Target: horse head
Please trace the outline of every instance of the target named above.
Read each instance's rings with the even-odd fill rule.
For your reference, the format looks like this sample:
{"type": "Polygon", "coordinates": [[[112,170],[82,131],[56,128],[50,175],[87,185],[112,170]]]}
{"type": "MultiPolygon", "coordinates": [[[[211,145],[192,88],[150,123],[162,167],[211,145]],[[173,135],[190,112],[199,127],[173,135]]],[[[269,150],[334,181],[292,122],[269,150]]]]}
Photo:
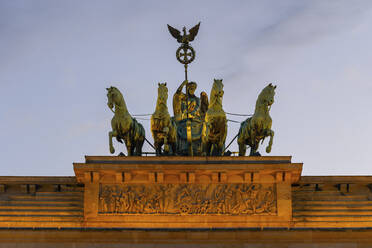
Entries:
{"type": "Polygon", "coordinates": [[[263,105],[267,107],[270,107],[274,102],[275,90],[277,86],[275,85],[274,87],[271,82],[270,84],[265,87],[261,92],[258,97],[256,105],[258,104],[263,105]]]}
{"type": "Polygon", "coordinates": [[[108,100],[107,104],[110,109],[113,109],[114,106],[119,105],[120,105],[120,103],[123,98],[123,97],[120,91],[115,87],[111,86],[110,88],[106,88],[107,92],[107,96],[108,100]]]}
{"type": "Polygon", "coordinates": [[[166,105],[167,104],[168,94],[168,89],[166,85],[167,85],[166,81],[165,83],[158,83],[158,104],[162,104],[161,103],[166,105]]]}
{"type": "Polygon", "coordinates": [[[224,86],[222,82],[222,79],[214,79],[214,81],[211,92],[210,97],[210,106],[217,104],[221,105],[222,107],[222,98],[224,94],[223,88],[224,86]]]}

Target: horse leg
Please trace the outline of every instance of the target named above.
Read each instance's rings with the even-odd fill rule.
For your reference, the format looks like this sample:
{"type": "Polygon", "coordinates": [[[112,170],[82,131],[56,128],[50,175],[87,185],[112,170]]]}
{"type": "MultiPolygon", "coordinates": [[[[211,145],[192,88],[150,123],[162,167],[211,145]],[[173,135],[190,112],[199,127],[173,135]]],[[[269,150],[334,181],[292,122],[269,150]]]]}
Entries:
{"type": "Polygon", "coordinates": [[[113,131],[109,132],[109,146],[110,152],[112,155],[115,151],[114,146],[113,148],[112,138],[117,136],[117,132],[116,131],[113,131]]]}
{"type": "Polygon", "coordinates": [[[246,152],[246,144],[242,143],[244,144],[239,144],[239,156],[245,156],[246,152]]]}
{"type": "MultiPolygon", "coordinates": [[[[178,154],[177,147],[177,129],[176,124],[172,124],[171,129],[171,139],[172,153],[173,155],[177,155],[178,154]]],[[[172,119],[172,123],[174,122],[172,119]]]]}
{"type": "Polygon", "coordinates": [[[138,131],[136,128],[136,135],[134,141],[135,139],[135,144],[134,144],[136,156],[142,156],[142,150],[145,139],[145,131],[142,125],[138,123],[138,131]]]}
{"type": "Polygon", "coordinates": [[[140,142],[138,147],[139,155],[140,156],[142,156],[142,150],[144,143],[145,139],[144,141],[144,136],[141,140],[141,142],[140,142]]]}
{"type": "Polygon", "coordinates": [[[161,148],[162,144],[160,140],[157,140],[157,142],[156,140],[154,144],[155,148],[156,156],[160,156],[161,154],[161,148]]]}
{"type": "Polygon", "coordinates": [[[128,156],[133,156],[133,146],[131,142],[129,137],[126,137],[125,142],[125,143],[127,150],[128,156]]]}
{"type": "Polygon", "coordinates": [[[258,142],[254,142],[253,146],[251,148],[250,152],[250,156],[261,156],[259,152],[257,152],[259,144],[258,142]]]}
{"type": "Polygon", "coordinates": [[[131,152],[132,156],[136,156],[137,155],[136,150],[136,144],[132,144],[131,148],[131,152]]]}
{"type": "Polygon", "coordinates": [[[133,155],[132,152],[132,147],[127,145],[126,147],[127,149],[127,154],[128,156],[132,156],[133,155]]]}
{"type": "Polygon", "coordinates": [[[173,156],[177,155],[177,146],[176,139],[177,141],[176,135],[173,131],[171,133],[170,131],[169,142],[171,149],[170,155],[174,155],[173,156]]]}
{"type": "Polygon", "coordinates": [[[202,145],[201,149],[202,147],[202,156],[208,156],[209,151],[208,150],[208,140],[207,142],[206,137],[202,137],[202,142],[201,147],[202,145]]]}
{"type": "Polygon", "coordinates": [[[212,156],[212,143],[209,141],[207,141],[206,144],[206,156],[212,156]]]}
{"type": "Polygon", "coordinates": [[[141,156],[142,154],[142,148],[144,141],[144,139],[139,139],[136,144],[135,149],[136,156],[141,156]]]}
{"type": "Polygon", "coordinates": [[[204,155],[206,156],[210,156],[210,151],[211,147],[209,142],[207,141],[205,141],[204,146],[204,155]]]}
{"type": "Polygon", "coordinates": [[[176,142],[172,142],[171,145],[172,151],[171,155],[177,155],[176,144],[176,142]]]}
{"type": "Polygon", "coordinates": [[[237,141],[239,148],[239,156],[245,156],[246,152],[246,146],[245,142],[242,137],[239,136],[237,141]]]}
{"type": "Polygon", "coordinates": [[[155,151],[155,155],[158,156],[158,151],[157,146],[158,146],[155,135],[154,138],[154,145],[153,143],[155,151]]]}
{"type": "Polygon", "coordinates": [[[223,153],[223,147],[224,149],[223,143],[219,142],[221,143],[216,144],[217,151],[217,155],[219,156],[223,156],[222,151],[223,153]]]}
{"type": "Polygon", "coordinates": [[[268,146],[266,148],[266,152],[269,153],[271,152],[272,145],[273,143],[274,131],[270,130],[268,130],[267,133],[268,136],[270,136],[270,138],[268,146]]]}
{"type": "Polygon", "coordinates": [[[201,149],[202,147],[202,156],[207,156],[207,146],[206,142],[202,137],[202,142],[201,147],[202,145],[201,149]]]}
{"type": "Polygon", "coordinates": [[[170,150],[168,141],[167,134],[166,135],[164,138],[164,153],[165,155],[169,155],[170,150]]]}
{"type": "Polygon", "coordinates": [[[220,156],[224,156],[225,145],[227,133],[227,126],[226,122],[228,121],[225,121],[225,126],[224,131],[219,143],[220,149],[219,154],[220,152],[220,156]]]}

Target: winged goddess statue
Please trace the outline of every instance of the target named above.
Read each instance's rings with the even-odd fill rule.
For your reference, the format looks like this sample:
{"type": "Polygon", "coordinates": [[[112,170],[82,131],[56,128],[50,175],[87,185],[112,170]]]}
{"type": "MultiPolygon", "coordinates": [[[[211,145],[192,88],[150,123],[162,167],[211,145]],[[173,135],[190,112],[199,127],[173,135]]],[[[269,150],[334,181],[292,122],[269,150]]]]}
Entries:
{"type": "Polygon", "coordinates": [[[181,32],[175,28],[174,28],[168,24],[167,25],[170,33],[179,43],[186,44],[194,40],[198,32],[200,24],[200,21],[199,23],[189,30],[189,34],[186,33],[186,27],[183,27],[182,32],[183,30],[183,35],[181,35],[181,32]]]}

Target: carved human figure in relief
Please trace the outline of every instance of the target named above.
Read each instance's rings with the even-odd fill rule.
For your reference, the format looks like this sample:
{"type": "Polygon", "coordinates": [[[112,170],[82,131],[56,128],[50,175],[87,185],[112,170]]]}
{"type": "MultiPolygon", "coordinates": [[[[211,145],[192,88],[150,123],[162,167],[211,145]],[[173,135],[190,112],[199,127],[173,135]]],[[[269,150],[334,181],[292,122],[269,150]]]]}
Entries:
{"type": "Polygon", "coordinates": [[[99,199],[99,214],[108,214],[118,215],[127,214],[189,214],[194,215],[217,214],[240,215],[271,215],[277,213],[276,204],[276,195],[274,185],[250,184],[213,184],[209,185],[201,184],[186,184],[150,185],[146,186],[138,184],[135,184],[130,186],[126,185],[121,186],[113,185],[107,185],[101,188],[99,199]]]}

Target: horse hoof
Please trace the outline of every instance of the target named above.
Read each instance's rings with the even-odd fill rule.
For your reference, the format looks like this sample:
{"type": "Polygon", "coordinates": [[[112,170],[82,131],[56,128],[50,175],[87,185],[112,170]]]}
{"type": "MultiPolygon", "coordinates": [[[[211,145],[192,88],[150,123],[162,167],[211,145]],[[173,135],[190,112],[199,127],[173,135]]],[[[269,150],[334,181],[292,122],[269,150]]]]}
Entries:
{"type": "Polygon", "coordinates": [[[110,149],[110,153],[112,154],[116,151],[115,150],[112,146],[110,149]]]}
{"type": "Polygon", "coordinates": [[[169,154],[170,150],[170,149],[169,145],[164,145],[164,152],[165,154],[169,154]]]}
{"type": "Polygon", "coordinates": [[[232,154],[233,153],[229,150],[225,152],[224,152],[223,156],[231,156],[232,154]]]}
{"type": "Polygon", "coordinates": [[[262,155],[258,152],[253,152],[255,153],[251,153],[250,156],[260,156],[262,155]]]}

